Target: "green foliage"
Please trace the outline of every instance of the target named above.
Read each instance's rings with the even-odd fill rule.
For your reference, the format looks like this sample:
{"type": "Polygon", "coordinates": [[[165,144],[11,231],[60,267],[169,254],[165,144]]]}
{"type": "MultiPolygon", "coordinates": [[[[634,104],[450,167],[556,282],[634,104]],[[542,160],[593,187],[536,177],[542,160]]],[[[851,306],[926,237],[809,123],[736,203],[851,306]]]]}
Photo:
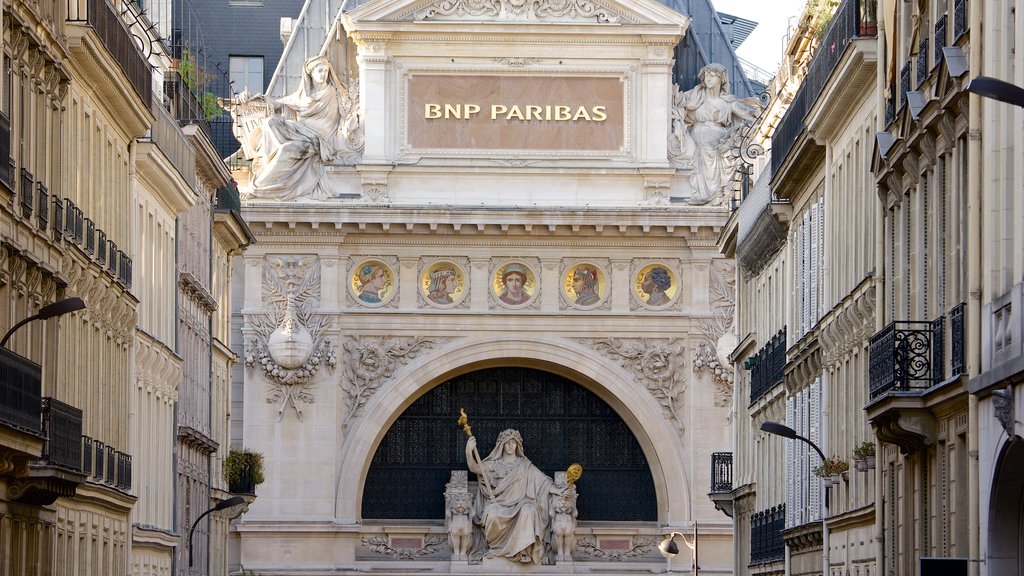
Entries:
{"type": "Polygon", "coordinates": [[[224,463],[224,473],[229,486],[234,486],[251,479],[253,486],[264,483],[263,454],[245,449],[231,449],[224,463]]]}
{"type": "Polygon", "coordinates": [[[184,82],[189,88],[194,90],[198,83],[200,74],[198,68],[192,58],[190,51],[187,49],[183,49],[181,58],[178,64],[178,72],[184,82]]]}
{"type": "Polygon", "coordinates": [[[216,95],[209,91],[203,93],[201,103],[203,114],[206,120],[210,121],[224,112],[224,109],[218,104],[216,95]]]}
{"type": "Polygon", "coordinates": [[[861,460],[875,456],[875,443],[867,441],[854,448],[853,453],[855,460],[861,460]]]}
{"type": "Polygon", "coordinates": [[[812,470],[813,473],[818,476],[823,478],[840,474],[849,470],[849,464],[841,458],[837,456],[832,456],[824,461],[822,464],[812,470]]]}

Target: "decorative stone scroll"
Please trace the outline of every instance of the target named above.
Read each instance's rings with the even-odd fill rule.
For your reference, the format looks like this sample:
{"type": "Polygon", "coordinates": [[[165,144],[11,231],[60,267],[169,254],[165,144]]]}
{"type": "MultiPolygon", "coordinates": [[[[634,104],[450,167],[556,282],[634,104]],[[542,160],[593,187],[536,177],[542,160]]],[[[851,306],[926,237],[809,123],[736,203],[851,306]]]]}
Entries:
{"type": "Polygon", "coordinates": [[[442,0],[417,11],[414,18],[420,20],[487,17],[499,20],[524,21],[553,20],[583,21],[605,23],[616,23],[624,18],[598,3],[588,0],[442,0]]]}
{"type": "Polygon", "coordinates": [[[413,547],[405,547],[393,546],[390,537],[386,535],[362,537],[362,544],[375,553],[388,556],[398,560],[410,560],[415,559],[433,554],[444,544],[446,539],[442,536],[434,535],[428,535],[423,538],[419,546],[413,547]]]}
{"type": "Polygon", "coordinates": [[[328,316],[317,312],[320,295],[320,275],[319,260],[316,256],[294,257],[273,257],[267,257],[263,270],[263,297],[265,306],[271,310],[267,313],[247,315],[248,324],[254,329],[254,335],[247,338],[244,346],[245,364],[249,369],[260,369],[272,386],[266,402],[278,404],[279,418],[287,406],[292,406],[301,420],[303,414],[299,403],[312,403],[314,398],[310,390],[311,381],[323,366],[333,369],[337,362],[333,341],[325,335],[331,321],[328,316]]]}
{"type": "Polygon", "coordinates": [[[710,374],[714,385],[714,406],[725,407],[732,403],[734,376],[732,366],[727,358],[738,343],[734,328],[735,294],[735,268],[733,264],[715,262],[710,268],[710,281],[711,301],[715,306],[711,317],[698,319],[699,338],[693,353],[693,372],[699,375],[706,372],[710,374]]]}
{"type": "Polygon", "coordinates": [[[629,546],[623,549],[610,549],[606,550],[601,548],[598,541],[593,537],[588,536],[578,538],[576,542],[576,548],[583,554],[607,561],[621,561],[625,559],[635,558],[644,556],[654,548],[656,540],[652,538],[639,538],[630,542],[629,546]]]}
{"type": "Polygon", "coordinates": [[[345,372],[340,382],[346,404],[346,414],[341,424],[342,432],[346,431],[351,422],[360,415],[364,405],[387,380],[391,378],[398,366],[414,358],[423,350],[431,347],[436,343],[436,339],[419,337],[402,339],[396,338],[374,337],[362,339],[352,338],[343,344],[346,353],[345,364],[345,372]]]}
{"type": "Polygon", "coordinates": [[[616,361],[623,367],[632,371],[635,378],[644,385],[662,407],[665,414],[675,425],[680,434],[685,432],[683,404],[686,383],[682,375],[683,348],[676,339],[657,340],[649,339],[627,341],[622,339],[605,338],[590,341],[595,348],[616,361]]]}

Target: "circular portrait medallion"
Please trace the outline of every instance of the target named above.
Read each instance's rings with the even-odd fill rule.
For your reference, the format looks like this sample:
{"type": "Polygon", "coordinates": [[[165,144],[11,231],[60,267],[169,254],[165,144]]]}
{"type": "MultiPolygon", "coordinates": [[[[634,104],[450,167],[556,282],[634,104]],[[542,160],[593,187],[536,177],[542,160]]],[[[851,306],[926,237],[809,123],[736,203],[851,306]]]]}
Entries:
{"type": "Polygon", "coordinates": [[[450,307],[458,304],[467,292],[464,272],[460,267],[449,261],[437,261],[424,268],[421,278],[421,286],[422,294],[431,305],[439,307],[450,307]]]}
{"type": "Polygon", "coordinates": [[[532,269],[524,263],[513,261],[499,266],[492,280],[492,289],[497,300],[506,306],[515,307],[524,306],[532,300],[537,288],[536,277],[532,269]]]}
{"type": "Polygon", "coordinates": [[[563,281],[564,296],[575,306],[582,308],[591,308],[601,303],[604,299],[608,290],[606,274],[601,268],[591,263],[579,263],[569,267],[563,281]]]}
{"type": "Polygon", "coordinates": [[[659,263],[653,263],[642,267],[634,278],[633,285],[635,295],[644,306],[654,308],[660,308],[669,305],[674,301],[679,290],[679,283],[678,279],[669,267],[659,263]]]}
{"type": "Polygon", "coordinates": [[[385,263],[375,259],[369,259],[361,262],[354,268],[350,280],[350,287],[355,298],[360,304],[368,306],[378,306],[388,302],[395,292],[395,275],[389,266],[385,263]]]}

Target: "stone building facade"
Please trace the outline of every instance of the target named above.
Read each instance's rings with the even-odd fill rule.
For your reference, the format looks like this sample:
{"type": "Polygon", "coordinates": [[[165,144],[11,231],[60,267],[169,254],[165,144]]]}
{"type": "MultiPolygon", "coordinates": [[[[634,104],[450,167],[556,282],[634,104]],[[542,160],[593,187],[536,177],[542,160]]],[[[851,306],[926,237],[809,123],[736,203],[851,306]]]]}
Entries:
{"type": "MultiPolygon", "coordinates": [[[[300,84],[336,78],[341,96],[344,140],[334,142],[339,160],[311,167],[323,173],[278,187],[276,157],[267,155],[267,133],[283,133],[289,117],[259,116],[263,101],[237,102],[238,127],[259,126],[264,137],[241,140],[252,170],[235,172],[244,196],[243,213],[256,238],[235,281],[243,297],[239,316],[244,347],[240,442],[264,454],[268,475],[249,511],[236,525],[241,566],[268,575],[300,571],[569,572],[663,569],[657,545],[667,532],[698,533],[701,569],[731,571],[731,528],[703,495],[709,491],[711,453],[731,443],[726,422],[732,391],[720,370],[720,342],[732,333],[733,265],[718,255],[715,242],[728,214],[721,193],[701,200],[694,192],[701,168],[672,161],[673,117],[689,88],[672,86],[673,49],[688,31],[689,19],[654,2],[502,5],[496,8],[382,0],[345,11],[317,57],[287,71],[300,84]],[[452,555],[446,499],[466,469],[465,434],[456,423],[462,407],[485,455],[504,427],[520,429],[525,455],[555,480],[574,461],[584,468],[576,493],[579,512],[571,554],[523,568],[469,552],[469,562],[452,555]]],[[[726,116],[757,108],[734,97],[726,116]]],[[[324,81],[294,98],[332,92],[324,81]]],[[[289,176],[312,165],[292,155],[289,176]]],[[[693,566],[685,553],[671,561],[674,570],[693,566]]],[[[731,171],[722,186],[732,190],[731,171]]]]}

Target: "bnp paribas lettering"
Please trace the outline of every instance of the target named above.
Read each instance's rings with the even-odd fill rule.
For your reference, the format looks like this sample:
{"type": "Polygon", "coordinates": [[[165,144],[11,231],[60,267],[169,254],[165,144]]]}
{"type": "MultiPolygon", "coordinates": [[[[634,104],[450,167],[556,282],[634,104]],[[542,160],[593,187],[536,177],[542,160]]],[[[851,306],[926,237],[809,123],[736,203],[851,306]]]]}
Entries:
{"type": "MultiPolygon", "coordinates": [[[[578,120],[600,122],[607,120],[607,110],[605,106],[536,105],[510,105],[493,104],[489,106],[489,120],[511,120],[574,121],[578,120]]],[[[445,119],[468,120],[488,112],[483,110],[480,105],[471,103],[461,104],[429,104],[424,104],[424,119],[445,119]]]]}

